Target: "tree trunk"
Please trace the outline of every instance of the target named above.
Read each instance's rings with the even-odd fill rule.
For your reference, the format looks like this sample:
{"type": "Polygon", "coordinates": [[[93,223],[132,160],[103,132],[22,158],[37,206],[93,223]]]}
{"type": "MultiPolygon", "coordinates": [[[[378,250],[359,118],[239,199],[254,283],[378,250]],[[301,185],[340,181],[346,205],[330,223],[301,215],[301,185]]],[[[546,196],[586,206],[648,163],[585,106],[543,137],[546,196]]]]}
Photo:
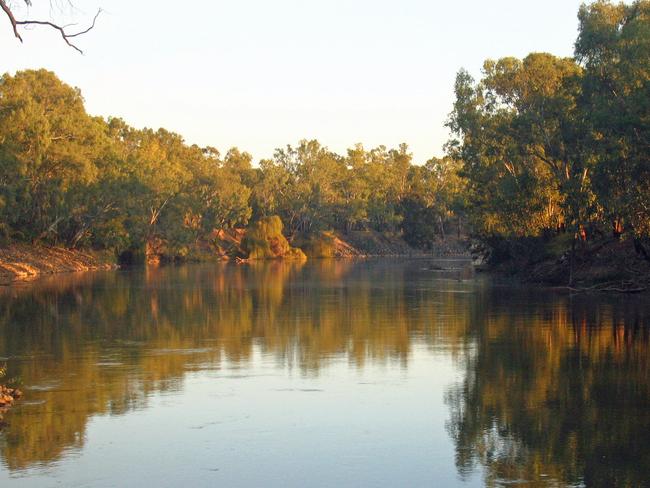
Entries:
{"type": "Polygon", "coordinates": [[[623,234],[624,228],[622,220],[623,219],[617,218],[613,220],[612,225],[612,235],[615,239],[619,240],[623,234]]]}

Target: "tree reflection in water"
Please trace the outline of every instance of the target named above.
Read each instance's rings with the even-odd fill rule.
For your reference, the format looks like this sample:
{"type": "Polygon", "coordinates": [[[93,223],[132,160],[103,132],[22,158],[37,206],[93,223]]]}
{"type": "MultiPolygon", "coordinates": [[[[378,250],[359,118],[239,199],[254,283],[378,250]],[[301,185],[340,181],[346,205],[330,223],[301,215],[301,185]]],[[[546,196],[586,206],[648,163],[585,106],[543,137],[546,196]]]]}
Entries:
{"type": "Polygon", "coordinates": [[[475,306],[467,340],[468,348],[463,360],[466,371],[464,382],[451,389],[446,399],[452,412],[448,430],[456,445],[457,467],[461,473],[471,473],[477,463],[485,467],[487,486],[501,486],[517,480],[526,486],[647,486],[650,470],[650,447],[647,442],[650,429],[650,362],[648,355],[650,317],[644,299],[599,296],[557,297],[545,300],[501,290],[475,306]]]}
{"type": "Polygon", "coordinates": [[[369,362],[407,368],[415,347],[420,346],[455,363],[464,380],[448,389],[446,400],[451,414],[446,427],[455,445],[457,468],[462,475],[483,468],[489,486],[518,482],[528,486],[578,485],[599,486],[642,486],[650,469],[650,447],[645,444],[650,427],[649,309],[642,297],[579,297],[494,285],[487,280],[475,279],[469,270],[439,273],[426,268],[426,262],[372,263],[327,260],[303,264],[278,262],[247,266],[193,266],[60,276],[0,291],[0,356],[7,357],[9,375],[23,378],[27,398],[7,416],[10,426],[0,437],[0,453],[10,471],[56,462],[68,451],[84,447],[87,422],[95,416],[121,414],[146,407],[153,393],[182,391],[187,373],[249,365],[260,354],[278,366],[314,378],[336,361],[345,360],[350,368],[363,369],[369,362]]]}
{"type": "MultiPolygon", "coordinates": [[[[312,376],[336,357],[347,357],[356,368],[367,362],[397,361],[406,367],[413,337],[422,337],[428,344],[434,342],[436,322],[429,319],[439,311],[439,300],[431,302],[430,293],[403,288],[409,270],[401,266],[366,268],[349,261],[323,261],[304,266],[298,263],[277,262],[246,266],[190,266],[52,277],[24,286],[4,290],[0,300],[0,355],[9,358],[10,374],[24,379],[27,399],[8,416],[11,426],[0,438],[2,455],[11,470],[56,460],[67,449],[83,446],[86,422],[94,415],[114,415],[145,407],[151,393],[181,389],[185,373],[251,361],[255,348],[278,363],[312,376]]],[[[445,311],[463,308],[449,294],[445,311]]]]}

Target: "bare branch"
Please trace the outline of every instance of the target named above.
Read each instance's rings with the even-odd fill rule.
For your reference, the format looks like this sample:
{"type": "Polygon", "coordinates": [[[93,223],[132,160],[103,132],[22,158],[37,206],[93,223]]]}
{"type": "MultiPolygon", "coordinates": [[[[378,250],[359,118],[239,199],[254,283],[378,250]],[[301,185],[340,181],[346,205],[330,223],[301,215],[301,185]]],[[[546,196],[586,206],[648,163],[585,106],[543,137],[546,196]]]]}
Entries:
{"type": "MultiPolygon", "coordinates": [[[[17,23],[11,10],[4,0],[0,0],[0,6],[5,13],[8,17],[12,25],[13,31],[16,38],[23,42],[22,38],[19,33],[17,29],[17,23]]],[[[29,6],[29,0],[26,0],[26,2],[29,6]]]]}
{"type": "Polygon", "coordinates": [[[92,24],[86,29],[82,31],[72,34],[68,34],[67,33],[66,38],[71,38],[79,36],[87,33],[95,27],[96,21],[102,11],[101,7],[97,12],[93,19],[92,24]]]}
{"type": "MultiPolygon", "coordinates": [[[[63,40],[71,47],[83,55],[83,51],[69,40],[87,33],[95,27],[97,19],[103,10],[98,10],[90,26],[84,30],[74,33],[69,33],[65,30],[71,25],[66,25],[62,26],[50,21],[28,20],[16,20],[9,6],[7,5],[6,0],[0,0],[0,6],[11,22],[15,37],[17,37],[22,43],[23,40],[17,28],[19,26],[36,25],[47,26],[59,31],[63,40]]],[[[26,5],[31,5],[31,0],[25,0],[26,5]]]]}

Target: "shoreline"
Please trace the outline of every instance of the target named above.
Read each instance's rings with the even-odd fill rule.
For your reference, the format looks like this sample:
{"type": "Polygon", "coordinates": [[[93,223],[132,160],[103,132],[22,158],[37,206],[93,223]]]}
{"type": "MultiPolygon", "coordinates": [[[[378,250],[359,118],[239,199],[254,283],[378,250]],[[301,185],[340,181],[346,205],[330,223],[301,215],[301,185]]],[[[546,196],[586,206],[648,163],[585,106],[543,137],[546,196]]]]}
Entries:
{"type": "Polygon", "coordinates": [[[559,242],[558,238],[550,240],[536,239],[526,241],[522,240],[503,240],[489,247],[489,251],[485,255],[484,263],[476,267],[477,272],[484,272],[497,276],[512,278],[523,284],[543,286],[549,289],[567,291],[571,293],[602,293],[641,294],[650,292],[650,260],[638,252],[633,239],[602,238],[587,242],[579,242],[573,253],[559,242]]]}
{"type": "MultiPolygon", "coordinates": [[[[71,250],[63,248],[21,243],[14,243],[0,249],[0,286],[7,287],[28,283],[56,275],[65,274],[117,270],[123,268],[112,253],[87,250],[71,250]]],[[[613,280],[603,281],[596,279],[601,266],[586,265],[577,273],[581,279],[572,286],[561,282],[558,278],[566,273],[566,263],[547,259],[533,264],[515,260],[507,260],[498,264],[473,264],[474,268],[477,273],[512,279],[524,286],[531,285],[550,290],[574,293],[604,293],[637,294],[650,293],[650,275],[645,276],[639,281],[629,282],[623,277],[613,280]]],[[[334,260],[339,261],[358,261],[382,259],[392,259],[422,260],[431,259],[472,260],[472,255],[468,252],[450,252],[439,247],[429,252],[417,251],[406,253],[390,253],[346,254],[329,257],[308,257],[308,261],[334,260]]],[[[238,263],[233,259],[217,261],[240,265],[278,261],[283,261],[282,257],[275,259],[259,259],[238,263]]],[[[170,261],[159,266],[206,263],[213,261],[207,260],[170,261]]]]}
{"type": "MultiPolygon", "coordinates": [[[[70,273],[115,270],[122,268],[118,263],[116,258],[112,253],[83,250],[70,250],[65,248],[19,243],[13,243],[5,247],[0,248],[0,286],[9,286],[29,282],[54,275],[70,273]]],[[[343,260],[398,259],[471,259],[471,254],[441,252],[441,248],[430,252],[388,253],[347,254],[330,257],[308,257],[309,261],[319,261],[324,259],[343,260]]],[[[283,260],[279,258],[271,260],[254,260],[250,262],[258,262],[283,260]]],[[[190,260],[185,263],[202,262],[212,262],[209,260],[202,260],[194,261],[190,260]]],[[[185,264],[182,262],[175,263],[171,260],[169,264],[185,264]]],[[[226,261],[236,264],[235,260],[226,261]]]]}
{"type": "Polygon", "coordinates": [[[71,250],[63,248],[19,243],[14,243],[8,246],[0,248],[0,286],[8,286],[22,282],[28,282],[45,276],[66,273],[119,269],[115,258],[109,253],[105,253],[85,250],[71,250]]]}

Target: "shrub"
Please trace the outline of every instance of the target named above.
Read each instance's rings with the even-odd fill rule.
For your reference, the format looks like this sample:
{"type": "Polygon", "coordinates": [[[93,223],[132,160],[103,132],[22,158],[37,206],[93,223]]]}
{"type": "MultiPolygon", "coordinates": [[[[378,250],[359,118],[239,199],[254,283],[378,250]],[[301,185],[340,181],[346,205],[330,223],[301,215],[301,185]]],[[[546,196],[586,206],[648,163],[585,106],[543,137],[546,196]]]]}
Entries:
{"type": "Polygon", "coordinates": [[[316,234],[302,237],[299,241],[301,250],[302,248],[306,255],[311,258],[331,258],[335,257],[336,246],[335,243],[335,237],[332,232],[324,231],[316,234]]]}
{"type": "Polygon", "coordinates": [[[263,217],[248,228],[245,236],[242,240],[242,249],[248,259],[273,259],[277,258],[296,259],[305,259],[306,257],[300,248],[292,248],[287,240],[282,233],[283,225],[281,219],[277,216],[263,217]]]}

